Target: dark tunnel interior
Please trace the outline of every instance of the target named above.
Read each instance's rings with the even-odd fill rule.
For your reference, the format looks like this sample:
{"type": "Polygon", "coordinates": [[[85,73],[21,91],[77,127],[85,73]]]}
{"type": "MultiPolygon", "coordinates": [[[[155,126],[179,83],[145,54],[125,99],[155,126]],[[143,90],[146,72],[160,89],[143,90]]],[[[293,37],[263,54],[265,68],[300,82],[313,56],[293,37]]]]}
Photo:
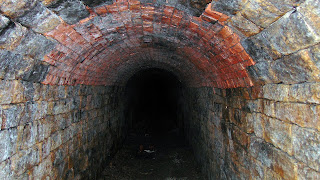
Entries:
{"type": "Polygon", "coordinates": [[[157,134],[161,134],[173,131],[183,131],[183,124],[182,120],[178,118],[178,111],[181,105],[179,102],[181,98],[181,94],[182,84],[175,75],[165,70],[155,68],[140,71],[130,78],[127,84],[127,99],[128,104],[127,111],[127,117],[130,118],[132,124],[132,128],[136,130],[140,133],[157,134]]]}

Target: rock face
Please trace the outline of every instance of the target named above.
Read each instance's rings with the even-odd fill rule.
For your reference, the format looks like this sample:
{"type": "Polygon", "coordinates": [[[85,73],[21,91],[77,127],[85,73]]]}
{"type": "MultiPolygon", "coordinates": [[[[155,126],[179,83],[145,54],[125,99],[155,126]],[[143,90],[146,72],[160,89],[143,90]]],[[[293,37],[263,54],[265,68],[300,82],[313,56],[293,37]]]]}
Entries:
{"type": "Polygon", "coordinates": [[[320,121],[319,117],[320,111],[320,0],[215,0],[211,1],[188,0],[0,0],[0,179],[50,178],[55,179],[96,179],[109,157],[120,145],[129,124],[124,117],[125,104],[124,95],[126,82],[136,73],[147,68],[160,68],[174,73],[183,84],[183,108],[177,113],[184,117],[185,132],[208,179],[320,179],[320,121]]]}

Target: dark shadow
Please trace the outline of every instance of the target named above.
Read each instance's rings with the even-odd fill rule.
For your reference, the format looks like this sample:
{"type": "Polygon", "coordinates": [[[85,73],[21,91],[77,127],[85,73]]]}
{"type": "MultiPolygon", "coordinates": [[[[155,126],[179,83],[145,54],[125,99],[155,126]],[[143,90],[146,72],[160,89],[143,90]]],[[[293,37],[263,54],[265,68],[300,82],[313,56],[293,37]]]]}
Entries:
{"type": "Polygon", "coordinates": [[[178,78],[171,73],[167,71],[159,69],[146,69],[148,70],[143,70],[135,74],[127,83],[127,99],[128,97],[127,117],[132,124],[132,128],[138,133],[159,134],[166,133],[172,131],[182,131],[183,127],[183,123],[181,119],[178,118],[179,104],[179,99],[181,95],[181,91],[182,85],[178,78]]]}

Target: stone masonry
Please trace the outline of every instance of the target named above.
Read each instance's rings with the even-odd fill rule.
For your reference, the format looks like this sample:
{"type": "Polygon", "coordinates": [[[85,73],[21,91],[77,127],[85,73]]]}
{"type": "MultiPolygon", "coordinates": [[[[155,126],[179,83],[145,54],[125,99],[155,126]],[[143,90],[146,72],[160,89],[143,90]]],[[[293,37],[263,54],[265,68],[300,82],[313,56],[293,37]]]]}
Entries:
{"type": "Polygon", "coordinates": [[[129,123],[125,117],[125,86],[130,77],[141,70],[156,68],[167,70],[177,76],[183,85],[183,105],[179,111],[184,120],[186,135],[202,168],[208,179],[320,179],[320,50],[320,0],[212,0],[100,0],[0,0],[0,179],[95,179],[121,144],[126,135],[129,123]]]}

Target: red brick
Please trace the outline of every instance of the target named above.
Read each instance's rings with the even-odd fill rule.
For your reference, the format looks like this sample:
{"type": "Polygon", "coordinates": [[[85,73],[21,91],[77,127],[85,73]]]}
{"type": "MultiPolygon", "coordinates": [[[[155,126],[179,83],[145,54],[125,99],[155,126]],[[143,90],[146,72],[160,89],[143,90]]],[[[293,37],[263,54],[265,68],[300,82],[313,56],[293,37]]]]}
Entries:
{"type": "Polygon", "coordinates": [[[171,21],[171,18],[165,17],[167,16],[162,16],[162,23],[170,25],[171,21]]]}
{"type": "Polygon", "coordinates": [[[105,6],[108,11],[108,13],[118,13],[118,9],[119,10],[116,4],[110,4],[112,5],[107,5],[105,6]]]}
{"type": "Polygon", "coordinates": [[[95,7],[95,12],[99,15],[106,14],[108,12],[106,8],[104,7],[106,6],[101,6],[96,8],[95,7]]]}
{"type": "Polygon", "coordinates": [[[169,6],[165,6],[164,11],[163,9],[163,14],[166,16],[171,18],[173,14],[174,10],[174,7],[169,6]]]}
{"type": "Polygon", "coordinates": [[[123,3],[119,4],[118,3],[118,8],[120,12],[126,11],[129,10],[129,7],[128,4],[129,6],[128,2],[123,3]]]}
{"type": "Polygon", "coordinates": [[[221,38],[225,39],[232,35],[233,33],[231,29],[232,28],[227,27],[229,26],[224,26],[220,31],[218,34],[221,38]]]}
{"type": "Polygon", "coordinates": [[[234,54],[240,53],[240,52],[244,51],[244,50],[243,46],[239,43],[236,44],[236,45],[230,48],[230,51],[234,54]]]}

